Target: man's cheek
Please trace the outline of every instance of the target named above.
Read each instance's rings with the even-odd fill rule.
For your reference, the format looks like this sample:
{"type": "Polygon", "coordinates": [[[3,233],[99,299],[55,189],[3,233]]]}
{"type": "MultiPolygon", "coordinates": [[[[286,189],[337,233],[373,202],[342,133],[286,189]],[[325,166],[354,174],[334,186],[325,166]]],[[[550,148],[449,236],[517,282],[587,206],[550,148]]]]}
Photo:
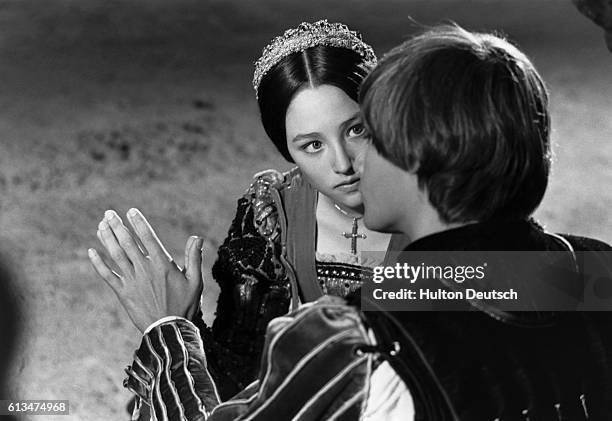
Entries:
{"type": "Polygon", "coordinates": [[[368,148],[360,148],[355,151],[355,154],[353,160],[353,167],[356,172],[361,176],[363,175],[366,150],[368,148]]]}

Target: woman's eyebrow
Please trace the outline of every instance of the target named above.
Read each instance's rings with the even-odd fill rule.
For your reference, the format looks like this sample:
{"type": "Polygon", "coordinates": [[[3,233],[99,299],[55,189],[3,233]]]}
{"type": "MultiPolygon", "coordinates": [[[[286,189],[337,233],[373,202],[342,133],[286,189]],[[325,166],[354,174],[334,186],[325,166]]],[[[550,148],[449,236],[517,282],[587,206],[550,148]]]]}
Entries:
{"type": "Polygon", "coordinates": [[[321,137],[321,134],[317,132],[310,132],[312,133],[298,134],[292,139],[292,142],[296,142],[298,141],[311,139],[313,137],[321,137]]]}
{"type": "MultiPolygon", "coordinates": [[[[307,140],[316,137],[320,138],[323,137],[321,133],[317,132],[309,132],[311,133],[298,134],[292,138],[292,142],[297,142],[303,140],[307,140]]],[[[356,111],[355,113],[341,123],[340,126],[343,130],[350,124],[357,120],[361,120],[361,115],[360,111],[356,111]]]]}
{"type": "Polygon", "coordinates": [[[359,120],[361,119],[361,115],[359,111],[357,111],[357,112],[347,119],[341,124],[342,129],[344,130],[348,125],[356,121],[354,120],[359,120]]]}

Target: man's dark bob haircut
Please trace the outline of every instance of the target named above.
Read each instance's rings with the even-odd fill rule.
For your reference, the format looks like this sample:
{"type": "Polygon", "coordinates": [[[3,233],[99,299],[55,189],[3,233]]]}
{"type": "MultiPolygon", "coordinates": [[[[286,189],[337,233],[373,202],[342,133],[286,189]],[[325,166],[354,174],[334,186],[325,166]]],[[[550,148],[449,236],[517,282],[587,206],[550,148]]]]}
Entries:
{"type": "Polygon", "coordinates": [[[541,201],[547,186],[550,162],[548,95],[543,81],[528,58],[506,40],[491,34],[473,33],[454,25],[441,25],[417,35],[389,52],[363,83],[360,94],[360,101],[366,124],[371,133],[374,146],[380,154],[398,167],[416,173],[421,189],[425,189],[430,201],[444,222],[449,223],[529,217],[541,201]]]}

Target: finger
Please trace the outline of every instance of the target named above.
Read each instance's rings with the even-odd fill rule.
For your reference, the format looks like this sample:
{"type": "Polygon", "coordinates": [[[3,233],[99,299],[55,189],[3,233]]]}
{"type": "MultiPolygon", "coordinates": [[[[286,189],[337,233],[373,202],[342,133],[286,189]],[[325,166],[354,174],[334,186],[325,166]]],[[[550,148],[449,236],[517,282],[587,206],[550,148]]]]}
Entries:
{"type": "Polygon", "coordinates": [[[201,282],[202,276],[202,253],[203,239],[198,237],[193,237],[194,239],[192,242],[191,246],[187,252],[188,256],[186,259],[189,263],[188,266],[186,263],[186,277],[189,281],[194,283],[201,282]]]}
{"type": "Polygon", "coordinates": [[[119,244],[123,249],[129,259],[133,262],[140,261],[144,257],[142,252],[135,241],[132,235],[115,211],[111,210],[107,210],[104,217],[113,232],[114,235],[117,239],[119,244]]]}
{"type": "Polygon", "coordinates": [[[104,217],[99,223],[98,225],[97,232],[96,234],[100,242],[104,247],[104,248],[108,250],[108,247],[106,241],[106,237],[102,236],[101,228],[103,223],[104,221],[105,223],[104,217]]]}
{"type": "MultiPolygon", "coordinates": [[[[123,222],[122,218],[115,212],[113,211],[115,215],[116,215],[118,219],[124,226],[130,235],[143,256],[147,256],[148,253],[140,241],[139,238],[132,233],[123,222]]],[[[106,217],[106,211],[105,213],[105,219],[106,217]]]]}
{"type": "MultiPolygon", "coordinates": [[[[108,248],[103,238],[99,226],[100,228],[100,224],[99,223],[98,228],[96,234],[98,239],[106,251],[108,248]]],[[[98,255],[101,259],[105,259],[101,256],[103,256],[103,254],[101,254],[94,249],[93,249],[98,255]]],[[[105,260],[105,264],[110,267],[110,266],[105,260]]]]}
{"type": "Polygon", "coordinates": [[[193,245],[194,241],[197,241],[198,237],[196,236],[190,236],[187,241],[186,244],[185,248],[184,263],[183,272],[186,273],[188,266],[189,268],[190,262],[190,252],[191,248],[193,245]]]}
{"type": "Polygon", "coordinates": [[[142,243],[149,253],[150,256],[160,259],[164,259],[167,261],[172,261],[171,255],[167,251],[144,216],[138,209],[132,208],[127,213],[128,220],[142,243]]]}
{"type": "Polygon", "coordinates": [[[100,223],[98,228],[99,230],[102,242],[107,252],[118,267],[122,271],[124,275],[133,274],[133,265],[120,245],[117,240],[107,221],[103,219],[100,223]]]}
{"type": "Polygon", "coordinates": [[[119,296],[119,290],[122,286],[122,281],[119,275],[112,271],[96,250],[91,247],[88,251],[88,256],[92,265],[97,273],[111,288],[119,296]]]}

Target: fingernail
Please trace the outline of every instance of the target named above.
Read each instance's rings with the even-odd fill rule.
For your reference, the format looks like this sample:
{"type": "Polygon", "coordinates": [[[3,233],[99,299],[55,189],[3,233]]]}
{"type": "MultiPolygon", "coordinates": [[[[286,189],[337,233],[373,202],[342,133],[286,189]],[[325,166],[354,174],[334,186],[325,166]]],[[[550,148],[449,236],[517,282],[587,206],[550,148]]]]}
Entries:
{"type": "Polygon", "coordinates": [[[112,210],[107,210],[104,215],[105,219],[109,221],[115,217],[117,216],[116,212],[112,210]]]}
{"type": "Polygon", "coordinates": [[[91,258],[95,256],[95,254],[96,254],[94,249],[90,248],[86,251],[88,252],[88,256],[91,258]]]}
{"type": "Polygon", "coordinates": [[[137,215],[138,211],[136,208],[130,208],[127,213],[128,216],[132,217],[137,215]]]}
{"type": "Polygon", "coordinates": [[[98,228],[100,231],[108,229],[108,224],[106,220],[104,218],[99,224],[98,228]]]}

